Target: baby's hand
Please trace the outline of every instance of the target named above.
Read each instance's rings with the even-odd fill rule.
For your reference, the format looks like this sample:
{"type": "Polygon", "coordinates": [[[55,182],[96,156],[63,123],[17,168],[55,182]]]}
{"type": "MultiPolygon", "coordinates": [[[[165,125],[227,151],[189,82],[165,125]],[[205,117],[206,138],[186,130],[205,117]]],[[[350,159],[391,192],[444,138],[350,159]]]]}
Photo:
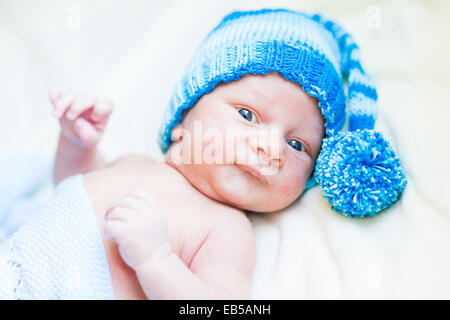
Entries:
{"type": "Polygon", "coordinates": [[[113,105],[111,99],[98,99],[90,95],[74,95],[63,91],[59,89],[54,89],[49,94],[49,98],[53,105],[53,116],[59,119],[61,127],[61,132],[63,136],[76,146],[86,148],[95,147],[102,136],[107,123],[113,109],[113,105]]]}
{"type": "Polygon", "coordinates": [[[105,215],[104,231],[105,237],[117,242],[119,246],[119,251],[122,258],[126,264],[133,268],[155,259],[170,254],[170,244],[168,238],[168,224],[166,215],[155,196],[144,189],[140,189],[130,194],[108,209],[105,215]]]}

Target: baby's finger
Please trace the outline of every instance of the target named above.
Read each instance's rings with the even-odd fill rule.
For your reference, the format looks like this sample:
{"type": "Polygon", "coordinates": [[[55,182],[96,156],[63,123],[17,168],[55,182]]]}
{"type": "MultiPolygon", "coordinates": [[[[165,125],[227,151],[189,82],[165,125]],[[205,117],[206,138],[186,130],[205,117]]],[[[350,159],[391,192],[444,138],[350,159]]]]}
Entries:
{"type": "Polygon", "coordinates": [[[105,221],[104,223],[103,230],[105,238],[117,242],[121,237],[124,232],[123,223],[123,222],[115,220],[111,220],[113,221],[105,221]]]}
{"type": "Polygon", "coordinates": [[[158,204],[158,201],[154,194],[149,191],[145,189],[138,189],[131,193],[130,196],[133,196],[141,199],[145,201],[147,204],[154,205],[158,204]]]}
{"type": "Polygon", "coordinates": [[[74,130],[77,135],[79,139],[83,144],[85,146],[93,146],[98,143],[101,137],[102,133],[98,131],[85,119],[81,117],[74,122],[74,130]]]}
{"type": "Polygon", "coordinates": [[[112,112],[113,108],[113,103],[111,99],[107,98],[103,98],[96,102],[96,103],[93,110],[92,117],[94,121],[104,121],[108,119],[112,112]]]}
{"type": "Polygon", "coordinates": [[[67,112],[67,117],[69,120],[73,120],[77,118],[82,112],[94,106],[96,102],[96,100],[94,96],[87,95],[85,96],[80,97],[74,101],[70,108],[67,112]]]}
{"type": "Polygon", "coordinates": [[[66,110],[70,105],[73,101],[74,97],[71,95],[65,95],[63,96],[55,102],[55,107],[52,115],[57,118],[59,118],[64,114],[66,110]]]}
{"type": "Polygon", "coordinates": [[[54,88],[50,90],[49,94],[49,98],[53,105],[57,100],[63,96],[63,90],[58,88],[54,88]]]}
{"type": "Polygon", "coordinates": [[[124,207],[113,206],[106,211],[105,216],[105,220],[116,220],[125,222],[129,220],[131,214],[130,213],[131,210],[123,208],[124,207]]]}

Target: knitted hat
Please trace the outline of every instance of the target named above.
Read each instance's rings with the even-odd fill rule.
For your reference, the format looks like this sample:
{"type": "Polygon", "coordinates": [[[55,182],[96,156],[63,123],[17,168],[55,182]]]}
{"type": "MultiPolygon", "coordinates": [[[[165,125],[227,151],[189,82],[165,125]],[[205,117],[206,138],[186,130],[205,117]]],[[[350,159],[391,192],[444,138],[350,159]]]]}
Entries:
{"type": "Polygon", "coordinates": [[[307,184],[307,188],[317,182],[334,210],[350,217],[361,217],[372,216],[389,207],[398,200],[406,184],[405,174],[398,158],[389,144],[380,133],[373,130],[375,122],[377,93],[373,81],[364,71],[360,63],[359,50],[352,37],[342,27],[318,14],[303,13],[285,9],[263,9],[255,11],[236,11],[229,14],[208,34],[192,57],[181,79],[176,85],[165,114],[159,134],[159,144],[164,154],[171,144],[171,129],[181,122],[183,110],[193,107],[200,97],[211,92],[219,83],[237,80],[246,74],[258,75],[276,71],[286,79],[300,84],[305,92],[316,98],[325,120],[326,136],[323,140],[321,151],[316,163],[314,175],[307,184]],[[340,133],[346,121],[346,96],[344,90],[344,79],[348,80],[348,131],[340,133]]]}

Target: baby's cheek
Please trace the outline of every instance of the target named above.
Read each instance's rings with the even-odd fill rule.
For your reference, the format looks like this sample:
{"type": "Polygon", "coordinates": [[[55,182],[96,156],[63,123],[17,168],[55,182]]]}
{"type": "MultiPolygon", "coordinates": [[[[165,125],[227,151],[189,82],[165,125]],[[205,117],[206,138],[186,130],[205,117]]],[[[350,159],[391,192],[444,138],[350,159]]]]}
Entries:
{"type": "Polygon", "coordinates": [[[308,173],[306,169],[301,165],[297,164],[297,165],[291,167],[286,171],[285,178],[282,185],[279,190],[283,195],[288,196],[293,196],[295,197],[302,192],[307,181],[308,177],[308,173]]]}
{"type": "Polygon", "coordinates": [[[203,143],[204,156],[214,157],[216,164],[234,164],[236,161],[239,148],[242,148],[242,144],[240,144],[236,137],[236,131],[233,127],[233,124],[225,121],[221,122],[208,124],[205,131],[205,139],[203,143]]]}
{"type": "Polygon", "coordinates": [[[297,183],[295,184],[287,182],[280,187],[280,192],[284,197],[289,198],[293,197],[295,198],[297,193],[299,193],[303,190],[302,189],[301,185],[297,183]]]}

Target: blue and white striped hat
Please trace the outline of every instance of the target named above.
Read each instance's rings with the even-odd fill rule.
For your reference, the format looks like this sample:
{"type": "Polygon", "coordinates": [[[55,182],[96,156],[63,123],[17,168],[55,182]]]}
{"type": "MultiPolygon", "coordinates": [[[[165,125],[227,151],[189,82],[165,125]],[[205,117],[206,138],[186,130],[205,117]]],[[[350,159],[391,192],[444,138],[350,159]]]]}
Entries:
{"type": "Polygon", "coordinates": [[[398,200],[406,184],[405,174],[398,158],[389,144],[380,133],[373,130],[375,122],[377,93],[374,83],[361,66],[359,49],[351,35],[336,23],[318,14],[303,13],[285,9],[262,9],[254,11],[236,11],[229,14],[208,34],[194,54],[186,68],[184,74],[174,89],[159,132],[159,144],[164,154],[171,144],[171,129],[181,122],[183,110],[193,107],[200,97],[211,92],[219,83],[237,80],[246,74],[265,74],[276,71],[286,79],[300,84],[310,96],[316,97],[325,120],[325,136],[313,176],[307,184],[307,189],[317,182],[334,210],[350,217],[361,217],[372,216],[389,207],[398,200]],[[346,97],[344,90],[344,79],[348,81],[348,92],[346,97]],[[348,131],[341,132],[347,119],[348,110],[348,131]]]}

